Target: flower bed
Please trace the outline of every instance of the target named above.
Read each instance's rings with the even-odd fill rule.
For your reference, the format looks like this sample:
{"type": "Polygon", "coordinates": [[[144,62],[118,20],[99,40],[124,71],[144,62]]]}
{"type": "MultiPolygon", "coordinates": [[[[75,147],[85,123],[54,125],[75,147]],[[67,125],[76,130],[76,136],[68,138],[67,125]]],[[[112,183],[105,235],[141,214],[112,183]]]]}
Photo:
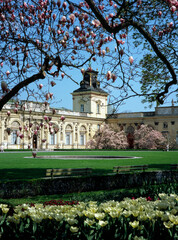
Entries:
{"type": "Polygon", "coordinates": [[[149,240],[158,239],[167,240],[172,239],[176,239],[178,236],[176,231],[178,226],[178,203],[178,195],[174,194],[169,195],[165,194],[159,194],[159,199],[154,201],[150,198],[141,198],[133,199],[125,198],[122,202],[110,201],[99,204],[97,202],[91,201],[86,203],[82,202],[75,202],[53,201],[42,204],[27,204],[19,205],[14,208],[11,208],[4,204],[0,204],[0,240],[7,239],[59,239],[97,239],[126,239],[124,240],[133,239],[151,239],[149,240]]]}

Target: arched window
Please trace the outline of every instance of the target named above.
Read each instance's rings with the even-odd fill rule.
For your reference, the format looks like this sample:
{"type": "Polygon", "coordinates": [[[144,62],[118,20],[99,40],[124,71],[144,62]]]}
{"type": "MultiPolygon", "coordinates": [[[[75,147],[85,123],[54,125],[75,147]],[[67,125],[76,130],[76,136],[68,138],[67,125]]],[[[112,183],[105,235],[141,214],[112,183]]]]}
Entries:
{"type": "Polygon", "coordinates": [[[86,134],[87,130],[86,132],[86,127],[82,125],[80,129],[80,145],[85,145],[86,143],[86,134]]]}
{"type": "Polygon", "coordinates": [[[65,136],[66,141],[66,145],[71,145],[72,143],[72,126],[68,124],[66,127],[65,131],[65,135],[66,137],[65,136]]]}
{"type": "Polygon", "coordinates": [[[11,126],[11,144],[17,145],[15,144],[20,144],[20,140],[19,136],[20,132],[19,130],[20,124],[16,121],[14,121],[11,126]]]}
{"type": "Polygon", "coordinates": [[[54,145],[57,144],[57,133],[59,130],[59,129],[58,125],[57,125],[53,123],[52,124],[52,125],[50,129],[49,142],[50,145],[54,145]]]}

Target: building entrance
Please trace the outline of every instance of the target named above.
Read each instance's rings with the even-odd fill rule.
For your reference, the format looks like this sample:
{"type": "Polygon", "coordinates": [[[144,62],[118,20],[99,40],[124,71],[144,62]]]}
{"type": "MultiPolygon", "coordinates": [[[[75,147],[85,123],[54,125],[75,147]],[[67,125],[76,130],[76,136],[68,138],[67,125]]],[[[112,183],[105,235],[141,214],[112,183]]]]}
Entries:
{"type": "Polygon", "coordinates": [[[37,149],[37,135],[33,135],[33,148],[37,149]]]}

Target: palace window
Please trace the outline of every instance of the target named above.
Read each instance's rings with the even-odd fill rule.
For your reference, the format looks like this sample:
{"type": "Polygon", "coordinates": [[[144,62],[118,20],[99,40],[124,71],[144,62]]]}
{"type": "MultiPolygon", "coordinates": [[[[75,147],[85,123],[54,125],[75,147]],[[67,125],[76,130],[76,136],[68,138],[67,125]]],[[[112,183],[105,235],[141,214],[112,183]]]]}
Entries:
{"type": "Polygon", "coordinates": [[[87,133],[86,127],[82,125],[80,128],[80,145],[85,145],[86,139],[86,131],[87,133]]]}
{"type": "Polygon", "coordinates": [[[81,104],[80,107],[80,112],[84,112],[84,104],[81,104]]]}
{"type": "Polygon", "coordinates": [[[100,105],[101,104],[97,103],[97,114],[100,114],[100,105]]]}
{"type": "Polygon", "coordinates": [[[17,130],[13,130],[11,134],[11,144],[19,144],[19,137],[17,135],[17,130]]]}
{"type": "Polygon", "coordinates": [[[166,122],[163,123],[163,127],[164,129],[168,128],[168,123],[166,122]]]}
{"type": "Polygon", "coordinates": [[[56,143],[56,134],[50,134],[50,143],[51,145],[55,145],[56,143]]]}
{"type": "Polygon", "coordinates": [[[71,145],[72,143],[72,126],[68,124],[66,127],[65,131],[65,135],[66,145],[71,145]]]}
{"type": "Polygon", "coordinates": [[[66,145],[70,145],[71,143],[70,139],[71,135],[70,133],[66,133],[66,145]]]}
{"type": "Polygon", "coordinates": [[[85,136],[86,135],[82,134],[80,136],[80,145],[84,145],[85,143],[85,136]]]}

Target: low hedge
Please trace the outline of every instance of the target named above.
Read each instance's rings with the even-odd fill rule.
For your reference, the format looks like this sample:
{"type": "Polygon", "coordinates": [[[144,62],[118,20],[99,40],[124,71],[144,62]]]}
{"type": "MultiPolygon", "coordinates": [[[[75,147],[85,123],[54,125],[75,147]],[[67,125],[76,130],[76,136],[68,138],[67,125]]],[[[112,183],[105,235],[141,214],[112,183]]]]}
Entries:
{"type": "Polygon", "coordinates": [[[160,184],[167,183],[165,184],[176,182],[178,179],[177,171],[154,171],[152,172],[145,172],[129,174],[117,174],[102,176],[73,177],[69,177],[49,179],[44,179],[24,181],[2,182],[0,184],[0,198],[18,198],[28,196],[44,195],[63,194],[77,192],[86,192],[104,190],[111,190],[125,188],[131,188],[142,187],[146,182],[147,185],[156,184],[160,184]]]}
{"type": "Polygon", "coordinates": [[[27,204],[19,205],[14,208],[9,208],[8,205],[0,204],[0,236],[1,240],[10,239],[43,239],[47,240],[68,239],[72,240],[79,239],[96,240],[100,239],[105,240],[111,239],[130,240],[154,240],[158,239],[167,240],[175,240],[178,236],[177,232],[178,222],[178,218],[177,214],[178,210],[178,195],[174,194],[169,195],[165,194],[159,194],[159,199],[152,201],[152,198],[143,198],[131,199],[127,198],[120,202],[114,201],[110,201],[99,204],[96,202],[92,201],[85,203],[83,202],[67,204],[51,204],[27,204]]]}

